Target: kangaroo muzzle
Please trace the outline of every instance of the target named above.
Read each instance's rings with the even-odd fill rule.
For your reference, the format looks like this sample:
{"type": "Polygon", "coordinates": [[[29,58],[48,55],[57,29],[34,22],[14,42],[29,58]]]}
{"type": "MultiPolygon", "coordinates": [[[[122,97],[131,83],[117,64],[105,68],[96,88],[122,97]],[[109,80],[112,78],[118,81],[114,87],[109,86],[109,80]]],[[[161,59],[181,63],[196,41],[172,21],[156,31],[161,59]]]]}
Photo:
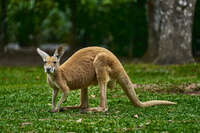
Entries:
{"type": "Polygon", "coordinates": [[[45,70],[46,73],[54,73],[54,71],[55,69],[50,67],[46,67],[45,70]]]}

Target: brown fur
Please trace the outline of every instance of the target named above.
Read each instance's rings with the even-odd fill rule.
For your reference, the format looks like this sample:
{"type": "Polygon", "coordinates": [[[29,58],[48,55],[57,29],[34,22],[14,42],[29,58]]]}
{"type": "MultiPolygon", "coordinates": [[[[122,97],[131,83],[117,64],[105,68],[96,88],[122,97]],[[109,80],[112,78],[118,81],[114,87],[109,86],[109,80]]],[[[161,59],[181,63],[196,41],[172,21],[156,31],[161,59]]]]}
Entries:
{"type": "MultiPolygon", "coordinates": [[[[53,89],[52,107],[52,111],[55,112],[60,110],[60,106],[69,92],[72,90],[81,89],[81,105],[77,107],[67,107],[61,108],[65,110],[73,108],[81,108],[86,110],[84,111],[107,111],[107,105],[106,94],[107,84],[110,80],[114,80],[119,83],[131,102],[134,106],[143,107],[154,106],[152,105],[168,104],[166,105],[177,104],[169,101],[163,101],[157,100],[145,102],[141,102],[137,97],[133,87],[132,83],[120,62],[115,55],[114,56],[111,52],[104,48],[98,47],[88,47],[79,50],[75,53],[64,63],[59,67],[59,63],[53,74],[47,74],[47,80],[49,84],[53,89]],[[98,84],[100,88],[100,103],[99,107],[93,108],[88,108],[88,86],[93,85],[91,84],[98,84]],[[63,93],[62,97],[58,103],[57,107],[55,109],[55,99],[59,88],[63,93]]],[[[63,53],[61,52],[63,48],[59,47],[57,50],[59,54],[63,53]]],[[[53,56],[47,59],[50,63],[53,57],[53,56]]]]}

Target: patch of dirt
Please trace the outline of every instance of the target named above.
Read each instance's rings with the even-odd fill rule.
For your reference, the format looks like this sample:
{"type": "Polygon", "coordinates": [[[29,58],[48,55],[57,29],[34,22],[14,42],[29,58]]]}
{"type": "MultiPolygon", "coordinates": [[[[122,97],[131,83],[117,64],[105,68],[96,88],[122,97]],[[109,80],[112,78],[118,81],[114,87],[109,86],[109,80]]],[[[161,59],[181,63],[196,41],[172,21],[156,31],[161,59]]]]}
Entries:
{"type": "Polygon", "coordinates": [[[144,90],[144,91],[148,91],[162,93],[178,93],[190,95],[195,95],[199,96],[200,94],[200,84],[198,83],[189,83],[191,84],[175,85],[165,85],[149,84],[145,84],[147,85],[143,84],[143,85],[137,84],[133,84],[134,86],[134,88],[138,88],[144,90]]]}
{"type": "Polygon", "coordinates": [[[195,91],[197,92],[193,91],[195,92],[187,92],[184,94],[195,96],[200,96],[200,91],[195,91]]]}

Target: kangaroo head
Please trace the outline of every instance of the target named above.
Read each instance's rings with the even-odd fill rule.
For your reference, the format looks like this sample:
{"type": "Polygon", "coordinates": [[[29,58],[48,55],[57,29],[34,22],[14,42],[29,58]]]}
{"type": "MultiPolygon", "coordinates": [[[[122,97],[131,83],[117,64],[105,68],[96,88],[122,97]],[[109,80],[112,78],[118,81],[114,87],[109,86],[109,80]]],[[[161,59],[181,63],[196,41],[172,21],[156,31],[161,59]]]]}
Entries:
{"type": "Polygon", "coordinates": [[[59,61],[60,63],[60,59],[64,53],[65,49],[64,51],[64,46],[59,46],[55,51],[53,56],[49,56],[46,52],[43,51],[38,48],[37,49],[38,54],[41,56],[44,62],[44,70],[46,73],[50,73],[52,74],[59,68],[60,64],[59,61]]]}

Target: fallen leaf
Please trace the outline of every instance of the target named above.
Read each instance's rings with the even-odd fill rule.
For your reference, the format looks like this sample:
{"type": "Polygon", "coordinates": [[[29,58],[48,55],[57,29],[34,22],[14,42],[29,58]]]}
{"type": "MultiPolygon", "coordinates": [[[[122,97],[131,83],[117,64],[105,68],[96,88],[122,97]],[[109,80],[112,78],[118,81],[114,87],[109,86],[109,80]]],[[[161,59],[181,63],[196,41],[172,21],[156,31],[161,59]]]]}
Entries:
{"type": "Polygon", "coordinates": [[[91,95],[92,99],[93,98],[97,97],[95,95],[91,95]]]}
{"type": "Polygon", "coordinates": [[[32,122],[23,122],[25,123],[21,123],[20,126],[23,127],[26,125],[32,125],[32,122]]]}
{"type": "Polygon", "coordinates": [[[50,120],[46,118],[47,119],[44,118],[43,119],[39,119],[39,121],[41,121],[50,120]]]}
{"type": "Polygon", "coordinates": [[[138,115],[136,114],[133,116],[138,119],[138,115]]]}
{"type": "Polygon", "coordinates": [[[116,111],[115,113],[120,113],[120,111],[116,111]]]}
{"type": "Polygon", "coordinates": [[[126,127],[121,130],[126,131],[127,131],[127,128],[126,127]]]}
{"type": "Polygon", "coordinates": [[[92,122],[89,124],[96,124],[96,122],[92,122]]]}
{"type": "Polygon", "coordinates": [[[81,118],[75,122],[80,123],[82,122],[82,118],[81,118]]]}
{"type": "Polygon", "coordinates": [[[150,124],[150,121],[149,121],[144,124],[148,125],[150,124]]]}

